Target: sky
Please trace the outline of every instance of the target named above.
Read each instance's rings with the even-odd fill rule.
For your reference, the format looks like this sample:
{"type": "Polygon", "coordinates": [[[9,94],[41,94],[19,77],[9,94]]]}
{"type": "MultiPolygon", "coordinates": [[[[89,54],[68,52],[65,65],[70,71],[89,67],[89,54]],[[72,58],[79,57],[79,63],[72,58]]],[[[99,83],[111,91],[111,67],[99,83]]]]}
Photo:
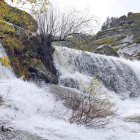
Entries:
{"type": "Polygon", "coordinates": [[[93,15],[101,19],[101,24],[106,20],[107,16],[112,17],[119,17],[123,15],[127,15],[128,12],[134,12],[132,13],[140,12],[140,0],[50,0],[51,2],[56,4],[59,7],[63,8],[70,7],[74,7],[80,10],[87,10],[89,14],[93,15]]]}
{"type": "MultiPolygon", "coordinates": [[[[134,13],[139,12],[140,14],[140,0],[49,0],[52,4],[61,9],[67,10],[69,7],[69,9],[73,9],[73,6],[76,9],[80,10],[81,12],[85,12],[91,16],[93,15],[94,16],[100,19],[100,25],[97,29],[97,31],[100,30],[101,26],[105,21],[107,17],[107,16],[112,17],[119,17],[123,15],[127,15],[128,12],[132,12],[134,13]]],[[[6,0],[7,2],[10,0],[6,0]]]]}

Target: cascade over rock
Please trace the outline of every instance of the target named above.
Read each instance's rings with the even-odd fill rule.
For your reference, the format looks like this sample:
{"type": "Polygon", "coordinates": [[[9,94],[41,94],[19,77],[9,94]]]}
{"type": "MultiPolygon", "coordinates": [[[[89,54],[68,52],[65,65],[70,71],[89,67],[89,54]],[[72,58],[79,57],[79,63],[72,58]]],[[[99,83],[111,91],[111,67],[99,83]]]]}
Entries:
{"type": "MultiPolygon", "coordinates": [[[[140,42],[135,41],[132,32],[132,24],[134,21],[133,13],[129,13],[128,17],[124,16],[119,18],[117,27],[100,32],[92,38],[89,43],[87,39],[84,45],[89,46],[81,50],[87,50],[85,51],[75,50],[64,47],[52,46],[52,40],[54,36],[49,35],[45,37],[32,32],[37,30],[37,23],[34,19],[30,19],[30,22],[33,22],[34,27],[29,31],[23,20],[19,20],[18,22],[12,21],[7,16],[2,24],[8,24],[9,29],[4,32],[0,32],[0,58],[7,54],[11,63],[11,67],[6,68],[0,64],[0,105],[1,109],[0,118],[0,128],[4,127],[4,131],[0,131],[0,139],[12,139],[45,140],[91,140],[96,139],[103,140],[116,139],[121,140],[134,138],[138,140],[140,132],[138,123],[140,123],[139,118],[136,114],[140,114],[140,63],[139,61],[130,61],[117,57],[125,55],[125,58],[132,59],[140,59],[140,42]],[[114,97],[113,99],[105,100],[105,106],[111,105],[107,102],[109,100],[119,108],[119,113],[115,112],[113,123],[109,123],[109,127],[101,129],[88,128],[75,124],[70,124],[69,118],[72,114],[72,106],[80,102],[82,96],[84,98],[82,105],[78,106],[80,111],[84,108],[80,107],[91,102],[97,109],[102,110],[100,106],[103,100],[100,93],[105,91],[106,95],[110,95],[114,97]],[[94,97],[93,100],[89,98],[88,102],[84,102],[86,96],[89,96],[85,94],[87,87],[84,91],[84,86],[88,84],[94,76],[102,83],[101,92],[99,91],[97,85],[94,89],[95,92],[100,92],[95,96],[99,97],[96,101],[99,104],[95,106],[94,97]],[[39,86],[35,84],[36,82],[41,83],[39,86]],[[124,97],[136,97],[134,99],[124,97]],[[131,124],[127,121],[132,121],[131,124]],[[86,52],[90,50],[92,52],[86,52]],[[16,119],[12,119],[16,116],[16,119]],[[40,81],[45,81],[45,83],[40,81]]],[[[20,10],[17,10],[17,16],[21,17],[20,10]]],[[[16,10],[10,6],[10,11],[14,11],[16,10]]],[[[95,123],[99,121],[94,117],[95,123]]],[[[25,14],[30,18],[32,17],[28,14],[25,14]]],[[[73,44],[71,47],[75,47],[73,44]]]]}
{"type": "MultiPolygon", "coordinates": [[[[106,88],[117,93],[122,94],[120,95],[125,96],[127,95],[131,97],[139,96],[140,94],[140,82],[131,68],[126,64],[119,58],[111,57],[106,56],[87,52],[78,51],[70,49],[63,47],[55,47],[55,51],[54,55],[55,65],[57,69],[62,69],[68,72],[69,73],[73,74],[77,72],[91,77],[95,76],[104,84],[106,88]]],[[[65,85],[70,85],[69,80],[65,80],[65,85]]],[[[60,84],[62,80],[64,82],[63,76],[61,80],[60,78],[60,84]]],[[[64,77],[68,79],[70,78],[68,77],[64,77]]],[[[63,73],[59,72],[63,75],[63,73]]]]}

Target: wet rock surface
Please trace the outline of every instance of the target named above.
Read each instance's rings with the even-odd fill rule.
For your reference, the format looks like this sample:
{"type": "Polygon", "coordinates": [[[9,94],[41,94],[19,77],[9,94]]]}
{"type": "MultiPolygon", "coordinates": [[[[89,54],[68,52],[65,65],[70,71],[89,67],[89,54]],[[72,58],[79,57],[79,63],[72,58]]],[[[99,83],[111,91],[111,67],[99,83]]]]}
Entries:
{"type": "MultiPolygon", "coordinates": [[[[6,132],[0,131],[0,140],[44,140],[42,138],[37,136],[34,134],[32,134],[28,132],[21,131],[15,130],[11,130],[13,131],[8,132],[10,131],[4,131],[6,132]]],[[[45,140],[47,140],[46,138],[45,140]]]]}
{"type": "Polygon", "coordinates": [[[26,34],[19,34],[21,35],[14,34],[16,35],[11,35],[7,37],[9,38],[4,38],[0,39],[1,44],[0,46],[4,47],[4,48],[8,55],[11,63],[11,65],[17,77],[22,77],[23,79],[35,81],[40,80],[46,81],[44,82],[48,83],[57,83],[57,78],[56,74],[57,72],[53,64],[53,59],[52,54],[53,56],[54,48],[51,46],[47,46],[46,42],[42,42],[40,38],[40,36],[34,36],[30,37],[25,35],[26,34]]]}
{"type": "Polygon", "coordinates": [[[137,116],[133,117],[127,118],[124,120],[128,122],[132,122],[139,123],[140,125],[140,116],[137,116]]]}
{"type": "Polygon", "coordinates": [[[119,57],[118,53],[112,48],[108,45],[104,44],[106,45],[102,45],[98,47],[94,50],[94,53],[103,54],[103,55],[112,56],[119,57]]]}
{"type": "MultiPolygon", "coordinates": [[[[64,59],[68,61],[64,62],[62,66],[66,69],[71,68],[71,73],[78,72],[82,74],[87,75],[92,77],[96,76],[104,85],[108,90],[113,91],[125,97],[126,95],[130,97],[135,97],[140,96],[140,91],[139,86],[140,88],[140,82],[135,73],[127,64],[121,61],[120,60],[120,59],[113,57],[110,56],[110,57],[102,55],[85,52],[79,52],[79,53],[76,51],[71,52],[69,49],[61,48],[59,49],[61,50],[58,49],[56,55],[56,59],[58,56],[58,63],[61,65],[64,59]],[[57,54],[59,51],[63,52],[60,57],[57,54]]],[[[65,84],[69,84],[66,82],[70,80],[68,79],[67,79],[65,84]]]]}

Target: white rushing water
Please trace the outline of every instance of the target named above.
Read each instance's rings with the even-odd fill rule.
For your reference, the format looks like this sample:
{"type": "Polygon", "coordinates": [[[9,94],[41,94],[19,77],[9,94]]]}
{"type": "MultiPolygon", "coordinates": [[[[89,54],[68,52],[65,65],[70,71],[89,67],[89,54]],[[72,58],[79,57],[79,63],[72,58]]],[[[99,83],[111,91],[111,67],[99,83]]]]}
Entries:
{"type": "Polygon", "coordinates": [[[108,89],[122,95],[122,96],[126,96],[126,94],[131,97],[139,96],[140,94],[140,82],[138,78],[139,74],[140,64],[138,61],[136,62],[127,61],[121,58],[118,58],[101,55],[88,52],[77,51],[63,47],[56,47],[56,50],[54,56],[55,65],[61,74],[60,80],[60,84],[63,84],[68,85],[69,83],[63,83],[66,81],[70,82],[68,80],[68,79],[73,77],[75,80],[79,74],[82,78],[85,74],[84,78],[96,76],[101,81],[102,81],[105,86],[108,89]]]}
{"type": "MultiPolygon", "coordinates": [[[[116,105],[119,109],[118,114],[113,120],[106,128],[100,129],[88,129],[83,126],[79,126],[75,124],[71,124],[67,121],[71,112],[69,111],[65,113],[66,108],[63,106],[62,102],[58,102],[56,106],[54,96],[50,93],[48,88],[44,85],[41,87],[36,86],[35,84],[30,82],[26,82],[21,79],[17,79],[10,68],[6,68],[0,65],[0,95],[5,99],[5,103],[0,107],[0,120],[5,121],[11,120],[11,118],[15,118],[11,122],[6,125],[7,127],[12,126],[15,130],[27,131],[31,133],[35,134],[41,137],[46,140],[116,140],[140,140],[140,124],[135,122],[129,122],[125,121],[125,118],[132,118],[140,116],[140,98],[132,98],[134,99],[127,98],[123,100],[121,94],[117,94],[114,92],[107,92],[115,97],[111,101],[115,101],[116,105]]],[[[56,47],[56,51],[54,55],[54,62],[56,67],[61,74],[60,79],[68,79],[66,78],[80,79],[84,81],[87,81],[93,76],[84,71],[79,72],[74,66],[70,60],[65,52],[73,54],[77,54],[84,53],[78,51],[66,48],[60,48],[56,47]]],[[[140,62],[136,61],[134,62],[122,59],[104,56],[101,58],[114,59],[115,63],[120,62],[125,64],[132,68],[137,78],[139,78],[140,68],[140,62]]],[[[95,54],[88,53],[86,54],[93,55],[95,54]]]]}

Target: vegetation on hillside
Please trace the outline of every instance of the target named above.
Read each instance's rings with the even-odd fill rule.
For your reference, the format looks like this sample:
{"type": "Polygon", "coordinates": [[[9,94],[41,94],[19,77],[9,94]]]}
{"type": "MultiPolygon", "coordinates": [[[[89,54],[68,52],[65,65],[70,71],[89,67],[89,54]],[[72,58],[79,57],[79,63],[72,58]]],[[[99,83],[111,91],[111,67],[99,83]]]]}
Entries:
{"type": "Polygon", "coordinates": [[[4,57],[0,58],[0,61],[2,65],[6,67],[10,66],[10,63],[7,56],[2,56],[4,57]]]}
{"type": "Polygon", "coordinates": [[[57,6],[57,8],[52,6],[48,8],[48,11],[44,12],[40,17],[38,20],[39,28],[39,32],[42,36],[43,39],[49,42],[47,43],[50,44],[53,42],[58,41],[69,41],[69,38],[71,41],[71,37],[75,37],[78,36],[78,38],[83,35],[86,34],[93,34],[95,29],[96,26],[97,28],[98,23],[98,19],[92,16],[90,16],[86,13],[81,12],[74,9],[70,9],[66,11],[59,10],[57,6]]]}
{"type": "MultiPolygon", "coordinates": [[[[24,29],[30,30],[32,31],[36,31],[37,27],[37,23],[33,18],[31,15],[24,11],[17,8],[20,4],[22,8],[25,5],[29,5],[30,3],[30,9],[33,14],[38,15],[38,10],[34,10],[39,7],[42,14],[45,10],[46,12],[46,7],[49,3],[48,0],[38,1],[31,0],[27,0],[26,2],[23,0],[17,0],[16,2],[13,0],[9,0],[13,3],[15,3],[15,6],[13,7],[9,5],[4,1],[6,0],[0,0],[0,41],[3,45],[9,57],[11,64],[12,68],[13,67],[16,74],[21,77],[28,78],[29,74],[28,66],[24,66],[21,59],[25,58],[25,53],[28,46],[29,45],[32,46],[33,42],[28,35],[30,34],[25,34],[24,29]],[[15,25],[17,25],[20,30],[23,30],[19,32],[17,32],[17,29],[15,25]],[[27,46],[26,40],[28,43],[28,45],[27,46]]],[[[3,65],[3,63],[5,59],[0,58],[3,65]]]]}
{"type": "Polygon", "coordinates": [[[102,31],[108,29],[108,28],[112,28],[115,27],[116,23],[116,21],[119,19],[116,17],[110,17],[112,18],[107,17],[105,22],[103,24],[101,28],[102,31]]]}
{"type": "MultiPolygon", "coordinates": [[[[60,41],[69,40],[78,48],[82,46],[87,44],[92,37],[85,34],[94,30],[92,22],[98,22],[98,20],[92,17],[84,16],[79,16],[75,13],[71,12],[72,13],[56,13],[59,11],[54,11],[54,8],[50,11],[43,11],[45,4],[42,5],[43,8],[38,12],[33,11],[34,14],[40,17],[38,21],[39,24],[40,38],[35,37],[30,37],[23,34],[16,34],[14,28],[2,21],[6,21],[24,28],[29,29],[35,24],[30,20],[30,15],[25,12],[12,7],[8,5],[3,1],[0,1],[1,16],[0,29],[0,34],[6,35],[0,39],[0,41],[3,45],[5,49],[8,54],[11,61],[11,66],[14,66],[14,70],[16,74],[20,77],[26,78],[30,77],[32,78],[36,76],[35,74],[37,70],[36,67],[39,68],[43,65],[45,70],[49,72],[53,70],[52,61],[49,56],[53,51],[50,44],[54,41],[60,41]],[[42,16],[39,14],[43,12],[45,13],[42,16]],[[38,40],[40,39],[40,43],[38,40]]],[[[116,110],[114,110],[114,103],[109,102],[110,97],[107,96],[107,93],[102,92],[101,84],[96,80],[98,79],[93,79],[88,85],[85,89],[85,95],[81,96],[77,101],[68,99],[67,103],[71,105],[71,109],[74,111],[70,119],[70,122],[84,125],[88,127],[101,127],[106,125],[110,120],[113,115],[115,115],[116,110]]],[[[102,43],[107,44],[113,41],[114,37],[107,38],[101,39],[94,42],[98,45],[102,43]]],[[[0,61],[4,66],[9,66],[8,58],[4,56],[4,58],[1,58],[0,61]]],[[[114,26],[115,18],[111,18],[112,23],[111,21],[107,27],[114,26]]],[[[31,0],[27,1],[32,4],[37,1],[31,0]]],[[[27,4],[22,1],[18,0],[23,4],[21,5],[27,4]]],[[[46,2],[46,5],[48,4],[47,0],[43,0],[46,2]]],[[[50,82],[47,78],[46,82],[50,82]]],[[[42,74],[38,73],[39,77],[42,74]]]]}
{"type": "Polygon", "coordinates": [[[10,0],[15,6],[13,7],[7,4],[4,0],[0,0],[0,22],[2,21],[6,21],[16,25],[22,27],[26,29],[30,29],[31,31],[35,31],[37,30],[37,26],[38,26],[36,21],[34,20],[32,16],[23,10],[19,10],[17,7],[19,6],[17,5],[21,5],[21,8],[25,6],[23,5],[29,5],[30,3],[31,7],[30,5],[31,12],[35,15],[39,13],[34,9],[37,9],[39,7],[41,12],[47,11],[46,10],[46,5],[50,4],[49,3],[48,0],[44,0],[39,3],[37,2],[39,1],[32,0],[28,0],[25,2],[24,0],[20,0],[14,1],[16,0],[10,0]]]}
{"type": "Polygon", "coordinates": [[[134,32],[135,37],[138,37],[136,38],[140,37],[140,16],[135,20],[133,28],[134,29],[133,34],[134,32]]]}

